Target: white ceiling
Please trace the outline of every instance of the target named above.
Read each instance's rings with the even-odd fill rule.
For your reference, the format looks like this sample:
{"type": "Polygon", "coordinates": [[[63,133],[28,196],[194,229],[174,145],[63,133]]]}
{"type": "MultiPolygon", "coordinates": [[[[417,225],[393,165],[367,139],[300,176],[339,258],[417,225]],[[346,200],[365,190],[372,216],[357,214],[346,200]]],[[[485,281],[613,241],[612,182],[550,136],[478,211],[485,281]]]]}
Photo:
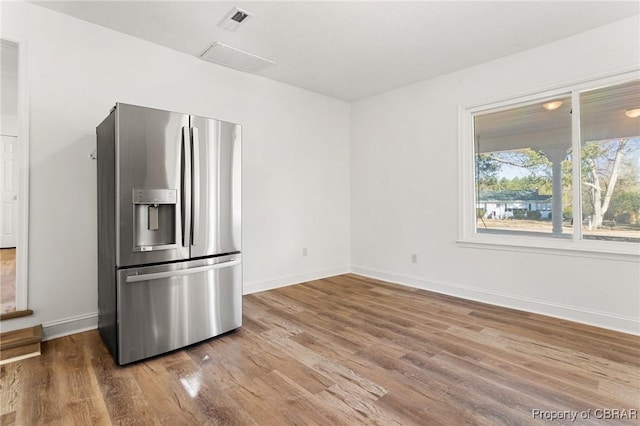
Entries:
{"type": "Polygon", "coordinates": [[[560,39],[640,13],[640,1],[432,1],[412,2],[390,1],[318,1],[314,2],[282,1],[37,1],[36,4],[195,56],[200,56],[215,40],[250,53],[273,60],[277,63],[256,74],[346,101],[354,101],[423,80],[485,62],[560,39]],[[217,24],[235,5],[253,15],[234,33],[221,28],[217,24]]]}

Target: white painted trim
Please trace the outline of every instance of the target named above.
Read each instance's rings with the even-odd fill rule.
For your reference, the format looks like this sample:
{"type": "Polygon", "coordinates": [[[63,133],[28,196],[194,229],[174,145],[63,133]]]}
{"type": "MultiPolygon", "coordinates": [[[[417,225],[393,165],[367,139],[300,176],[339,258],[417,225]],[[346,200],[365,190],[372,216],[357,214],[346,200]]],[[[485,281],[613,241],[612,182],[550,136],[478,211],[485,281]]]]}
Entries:
{"type": "MultiPolygon", "coordinates": [[[[581,109],[579,92],[575,91],[571,92],[572,115],[571,120],[572,152],[576,153],[581,152],[581,132],[580,123],[581,109]]],[[[582,212],[582,193],[581,189],[582,183],[582,171],[581,162],[579,156],[572,156],[572,206],[580,206],[580,212],[582,212]]],[[[582,237],[582,226],[573,226],[572,233],[573,241],[579,241],[582,237]]]]}
{"type": "MultiPolygon", "coordinates": [[[[636,244],[611,241],[580,240],[581,230],[572,231],[572,238],[567,240],[548,237],[485,234],[476,232],[475,158],[475,145],[473,125],[473,117],[475,113],[496,111],[553,98],[559,95],[572,94],[574,112],[579,112],[578,92],[609,86],[640,79],[640,68],[634,67],[615,71],[605,75],[601,75],[557,85],[496,101],[478,103],[468,106],[459,106],[458,111],[458,147],[459,169],[458,173],[460,185],[459,204],[458,244],[464,247],[501,250],[509,249],[545,254],[557,254],[570,256],[599,258],[623,261],[640,262],[640,250],[636,244]]],[[[575,157],[573,171],[574,193],[572,203],[581,210],[579,185],[579,159],[575,157]]],[[[580,147],[579,133],[574,132],[579,128],[578,114],[572,114],[572,148],[580,147]]],[[[582,210],[574,211],[574,216],[580,216],[582,210]]]]}
{"type": "Polygon", "coordinates": [[[474,184],[476,175],[475,164],[475,147],[468,144],[475,144],[472,112],[461,106],[458,108],[459,118],[458,162],[459,168],[459,205],[458,212],[459,240],[465,241],[475,234],[475,225],[476,207],[477,203],[474,184]],[[469,217],[473,211],[473,218],[469,217]],[[472,205],[474,210],[469,210],[472,205]]]}
{"type": "Polygon", "coordinates": [[[630,317],[568,305],[550,303],[538,299],[521,297],[503,293],[488,291],[468,286],[434,280],[425,279],[421,277],[394,273],[367,267],[353,265],[352,273],[398,284],[435,292],[465,299],[489,304],[558,318],[640,336],[640,318],[630,317]]]}
{"type": "Polygon", "coordinates": [[[29,214],[29,182],[30,156],[29,111],[28,70],[26,57],[27,49],[26,40],[19,43],[18,100],[18,111],[20,157],[19,180],[20,184],[19,193],[19,213],[18,244],[16,264],[16,310],[28,309],[28,268],[29,252],[28,248],[29,214]]]}
{"type": "Polygon", "coordinates": [[[98,325],[98,312],[85,314],[45,323],[42,324],[43,330],[43,341],[50,340],[90,330],[97,329],[98,325]]]}
{"type": "Polygon", "coordinates": [[[524,237],[504,235],[481,235],[455,242],[461,247],[470,248],[522,252],[576,257],[591,258],[640,263],[640,250],[632,244],[628,247],[621,247],[620,243],[608,241],[582,241],[578,244],[571,241],[558,240],[552,237],[524,237]]]}
{"type": "Polygon", "coordinates": [[[243,294],[245,295],[292,285],[344,274],[348,273],[352,270],[347,266],[342,266],[306,274],[299,275],[280,278],[273,280],[248,283],[244,284],[243,294]]]}

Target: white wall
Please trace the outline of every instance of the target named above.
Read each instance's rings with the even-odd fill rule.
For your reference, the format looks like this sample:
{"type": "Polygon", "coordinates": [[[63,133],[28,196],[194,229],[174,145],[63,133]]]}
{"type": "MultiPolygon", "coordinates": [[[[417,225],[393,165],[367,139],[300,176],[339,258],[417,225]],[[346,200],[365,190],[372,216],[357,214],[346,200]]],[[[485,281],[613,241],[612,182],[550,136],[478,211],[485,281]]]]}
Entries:
{"type": "MultiPolygon", "coordinates": [[[[2,2],[2,32],[26,40],[31,112],[31,188],[29,304],[48,336],[94,327],[97,304],[96,277],[96,227],[95,162],[87,159],[95,144],[95,128],[116,101],[189,112],[244,124],[243,246],[245,254],[245,292],[346,272],[351,264],[353,271],[402,283],[638,333],[640,312],[639,268],[637,263],[464,248],[456,245],[458,225],[458,106],[503,98],[639,63],[638,19],[628,20],[513,56],[377,96],[351,105],[275,82],[202,62],[198,59],[26,3],[2,2]],[[410,264],[410,253],[418,253],[418,264],[410,264]],[[309,248],[309,257],[301,257],[302,247],[309,248]]],[[[18,328],[22,323],[13,321],[9,327],[18,328]]]]}
{"type": "Polygon", "coordinates": [[[466,248],[457,245],[459,208],[458,155],[458,108],[512,97],[563,83],[570,83],[627,67],[638,67],[640,63],[640,17],[635,17],[554,43],[357,102],[352,105],[351,192],[352,271],[367,275],[460,296],[547,314],[640,334],[640,268],[638,263],[577,257],[466,248]],[[410,264],[410,253],[418,254],[418,264],[410,264]]]}
{"type": "MultiPolygon", "coordinates": [[[[26,41],[30,108],[30,165],[29,306],[37,316],[26,321],[43,322],[46,337],[95,326],[97,305],[96,190],[96,163],[88,158],[95,145],[95,129],[116,101],[218,118],[243,124],[243,239],[245,292],[346,272],[349,267],[349,162],[350,104],[259,77],[235,71],[27,3],[2,2],[2,33],[26,41]],[[302,247],[308,248],[308,257],[302,257],[302,247]]],[[[23,323],[13,321],[1,326],[5,329],[21,327],[23,323]]]]}

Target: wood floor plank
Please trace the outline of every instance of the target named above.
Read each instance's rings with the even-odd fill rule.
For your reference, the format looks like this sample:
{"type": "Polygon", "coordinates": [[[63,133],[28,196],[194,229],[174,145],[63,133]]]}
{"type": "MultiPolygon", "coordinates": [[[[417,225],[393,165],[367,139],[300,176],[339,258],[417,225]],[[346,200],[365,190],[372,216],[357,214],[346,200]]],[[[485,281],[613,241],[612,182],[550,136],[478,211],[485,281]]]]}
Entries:
{"type": "MultiPolygon", "coordinates": [[[[15,403],[17,424],[43,424],[47,422],[61,422],[62,416],[59,406],[60,402],[58,398],[60,394],[59,383],[58,379],[61,369],[54,368],[54,360],[59,342],[52,342],[46,347],[50,351],[45,359],[41,357],[28,359],[17,363],[22,365],[20,377],[20,390],[15,403]],[[29,398],[24,397],[28,392],[29,398]]],[[[0,379],[4,382],[4,377],[0,379]]]]}
{"type": "MultiPolygon", "coordinates": [[[[382,425],[515,425],[540,424],[532,416],[533,410],[573,411],[603,409],[640,410],[640,337],[401,286],[352,274],[348,274],[244,296],[243,327],[234,332],[161,356],[122,367],[116,366],[96,330],[44,342],[41,356],[0,367],[0,422],[4,425],[113,425],[382,425]]],[[[609,424],[593,415],[578,424],[609,424]]],[[[637,418],[612,420],[610,424],[639,424],[637,418]]]]}

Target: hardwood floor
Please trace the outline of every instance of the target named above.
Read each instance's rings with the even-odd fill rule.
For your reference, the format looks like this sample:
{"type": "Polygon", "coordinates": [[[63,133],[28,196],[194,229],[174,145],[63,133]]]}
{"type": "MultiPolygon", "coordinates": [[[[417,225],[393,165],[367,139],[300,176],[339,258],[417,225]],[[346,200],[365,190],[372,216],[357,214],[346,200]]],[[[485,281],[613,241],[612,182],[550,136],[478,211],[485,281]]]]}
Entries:
{"type": "MultiPolygon", "coordinates": [[[[1,425],[56,424],[77,425],[140,424],[320,425],[343,424],[412,425],[500,424],[511,425],[542,423],[542,415],[569,411],[578,413],[576,424],[637,424],[640,407],[640,338],[561,320],[477,303],[351,275],[346,275],[244,296],[244,325],[238,331],[170,354],[123,367],[115,366],[96,330],[45,342],[40,357],[1,366],[0,391],[1,425]],[[632,417],[623,421],[603,420],[608,413],[602,409],[619,410],[617,417],[632,417]]],[[[573,424],[565,418],[555,424],[573,424]]]]}
{"type": "Polygon", "coordinates": [[[15,282],[16,276],[16,248],[8,248],[6,249],[0,249],[0,314],[16,311],[16,286],[15,282]]]}

